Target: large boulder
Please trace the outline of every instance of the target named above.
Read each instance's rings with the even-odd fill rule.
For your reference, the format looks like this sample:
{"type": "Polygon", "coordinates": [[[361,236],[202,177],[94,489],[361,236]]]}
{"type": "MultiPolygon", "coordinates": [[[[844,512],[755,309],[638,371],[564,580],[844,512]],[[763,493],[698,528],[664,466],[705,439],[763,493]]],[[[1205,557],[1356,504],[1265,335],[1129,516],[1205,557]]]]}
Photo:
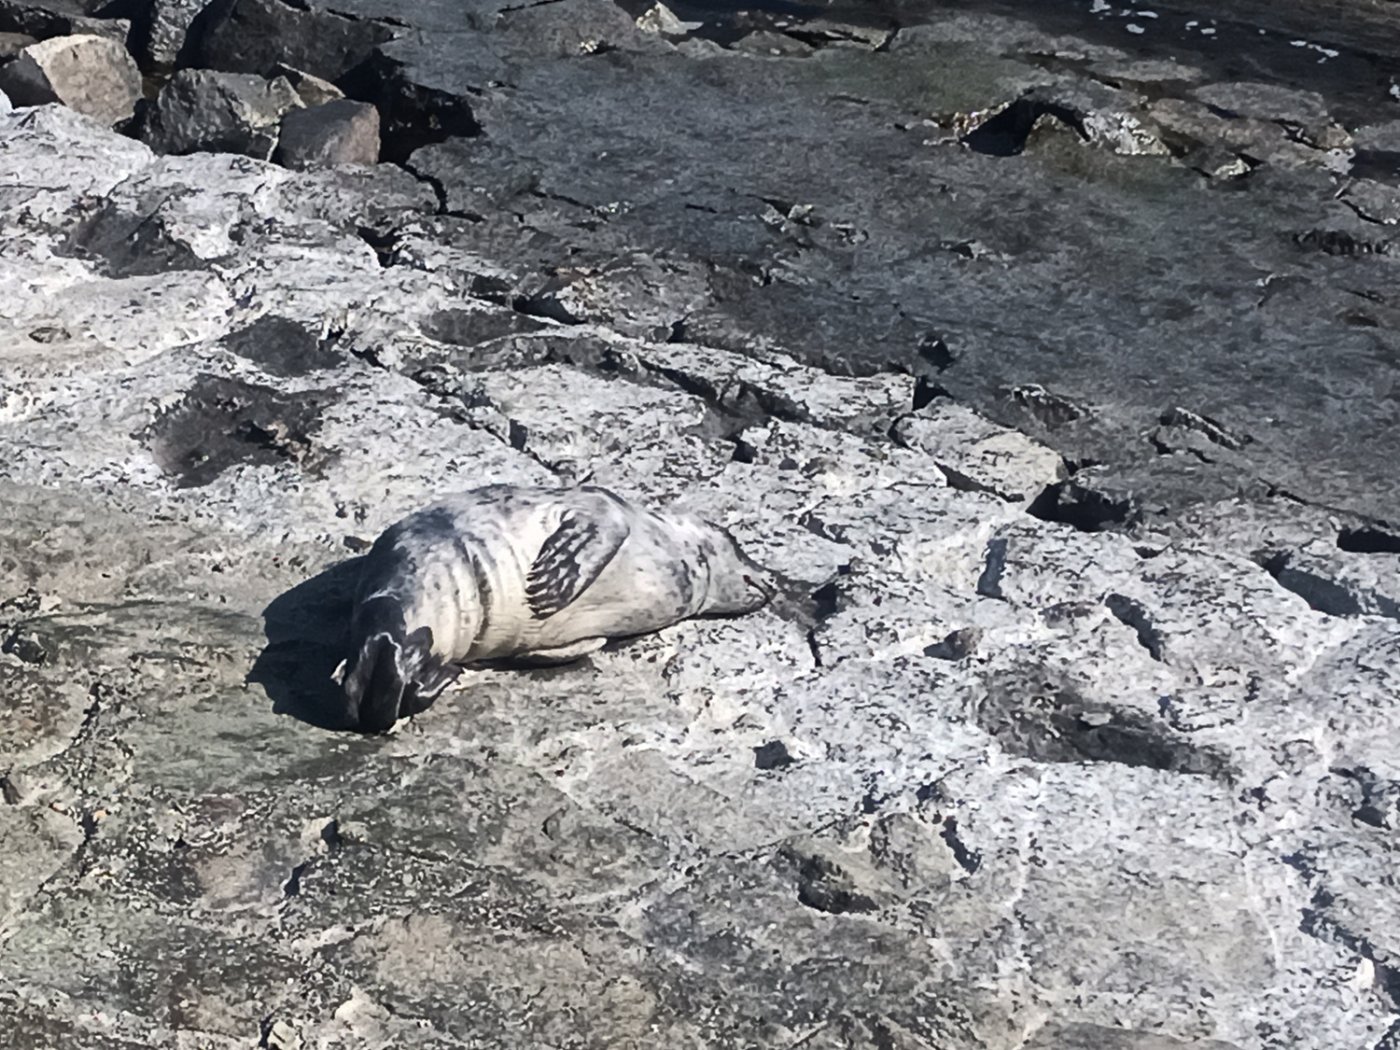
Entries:
{"type": "Polygon", "coordinates": [[[0,68],[0,86],[17,106],[39,105],[57,102],[109,124],[114,124],[132,116],[141,91],[141,76],[136,63],[122,45],[110,39],[92,35],[76,35],[50,39],[24,47],[13,60],[0,68]]]}
{"type": "Polygon", "coordinates": [[[300,169],[341,165],[372,165],[378,161],[380,142],[380,120],[378,111],[373,105],[341,98],[312,107],[292,110],[283,119],[279,143],[273,159],[287,167],[300,169]]]}
{"type": "Polygon", "coordinates": [[[299,97],[285,77],[266,79],[256,75],[198,70],[181,70],[163,88],[142,133],[144,140],[158,152],[181,154],[198,151],[231,152],[268,160],[277,144],[279,124],[286,113],[303,105],[299,97]]]}

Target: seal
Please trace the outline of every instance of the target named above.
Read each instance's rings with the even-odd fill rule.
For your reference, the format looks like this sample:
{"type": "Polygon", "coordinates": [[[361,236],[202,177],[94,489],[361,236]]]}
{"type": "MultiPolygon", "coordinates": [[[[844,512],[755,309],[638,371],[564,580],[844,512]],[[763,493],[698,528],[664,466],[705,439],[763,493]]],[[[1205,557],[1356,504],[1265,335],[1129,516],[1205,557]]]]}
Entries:
{"type": "Polygon", "coordinates": [[[353,719],[363,732],[384,732],[399,718],[424,711],[469,662],[518,657],[541,663],[563,663],[600,649],[608,640],[653,632],[694,615],[739,615],[762,607],[775,593],[764,570],[744,554],[726,529],[688,514],[642,508],[601,487],[543,488],[491,484],[436,503],[395,523],[378,538],[366,556],[351,622],[351,644],[343,685],[353,719]]]}

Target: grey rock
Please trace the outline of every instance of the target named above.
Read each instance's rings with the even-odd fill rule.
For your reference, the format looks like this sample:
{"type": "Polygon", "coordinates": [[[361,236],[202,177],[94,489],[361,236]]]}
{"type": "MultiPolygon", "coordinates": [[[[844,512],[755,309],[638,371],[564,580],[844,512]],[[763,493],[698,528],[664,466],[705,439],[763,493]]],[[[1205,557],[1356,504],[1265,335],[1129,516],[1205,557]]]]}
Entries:
{"type": "Polygon", "coordinates": [[[269,80],[250,74],[222,73],[206,70],[181,70],[163,87],[142,131],[143,138],[156,152],[181,154],[197,151],[232,152],[267,160],[276,148],[280,123],[285,114],[303,105],[288,81],[280,77],[269,80]]]}
{"type": "Polygon", "coordinates": [[[88,35],[58,37],[27,46],[11,61],[0,67],[0,86],[17,106],[30,106],[56,102],[108,124],[113,124],[131,117],[141,90],[140,73],[134,61],[122,45],[106,38],[88,35]]]}
{"type": "Polygon", "coordinates": [[[1325,123],[1330,120],[1329,110],[1323,97],[1316,92],[1290,89],[1276,84],[1253,82],[1226,82],[1208,84],[1196,88],[1191,92],[1199,101],[1240,116],[1264,120],[1286,121],[1303,126],[1325,123]]]}
{"type": "Polygon", "coordinates": [[[961,406],[936,403],[918,412],[901,418],[891,430],[891,436],[907,447],[929,455],[954,488],[988,492],[1010,501],[1028,501],[1041,493],[1046,487],[1062,480],[1065,473],[1063,462],[1055,452],[1027,439],[1021,433],[992,425],[983,418],[961,406]]]}
{"type": "Polygon", "coordinates": [[[373,165],[378,161],[380,146],[378,110],[370,104],[341,99],[287,112],[282,121],[277,148],[273,158],[279,164],[296,169],[342,165],[373,165]]]}
{"type": "Polygon", "coordinates": [[[8,96],[2,91],[0,91],[0,115],[8,113],[14,108],[8,96]]]}

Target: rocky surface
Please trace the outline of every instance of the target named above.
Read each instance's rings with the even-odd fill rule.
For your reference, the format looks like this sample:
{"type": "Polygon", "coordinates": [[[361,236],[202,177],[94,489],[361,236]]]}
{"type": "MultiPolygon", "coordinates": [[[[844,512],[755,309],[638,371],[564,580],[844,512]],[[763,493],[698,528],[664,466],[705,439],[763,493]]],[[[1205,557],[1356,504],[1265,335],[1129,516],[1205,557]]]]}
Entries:
{"type": "MultiPolygon", "coordinates": [[[[0,30],[53,38],[108,13],[132,19],[131,45],[149,73],[182,66],[128,137],[58,104],[0,111],[0,1032],[27,1047],[718,1047],[985,1050],[1393,1050],[1400,1045],[1400,539],[1393,493],[1399,344],[1390,241],[1400,204],[1393,97],[1373,65],[1400,49],[1328,4],[1333,36],[1279,38],[1268,8],[1257,25],[1163,10],[1054,17],[901,2],[865,12],[789,8],[722,19],[705,6],[362,0],[92,6],[0,1],[0,30]],[[690,622],[558,670],[473,670],[427,712],[382,738],[348,734],[334,684],[358,553],[389,522],[451,488],[589,478],[652,502],[680,501],[721,521],[784,582],[782,599],[751,618],[690,622]],[[160,137],[168,101],[187,85],[276,84],[288,69],[377,107],[385,163],[298,171],[247,155],[232,139],[160,137]],[[1211,52],[1250,33],[1247,73],[1211,52]]],[[[269,157],[284,113],[239,123],[269,157]]]]}

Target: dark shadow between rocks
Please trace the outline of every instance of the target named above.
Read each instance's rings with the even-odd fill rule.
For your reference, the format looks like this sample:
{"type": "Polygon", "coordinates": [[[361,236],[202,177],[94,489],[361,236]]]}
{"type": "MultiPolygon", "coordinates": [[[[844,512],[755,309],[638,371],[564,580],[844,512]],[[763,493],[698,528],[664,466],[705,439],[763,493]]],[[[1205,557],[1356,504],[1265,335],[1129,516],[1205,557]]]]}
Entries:
{"type": "Polygon", "coordinates": [[[278,596],[262,611],[267,642],[246,679],[263,687],[277,714],[286,714],[321,729],[352,730],[357,727],[349,712],[346,697],[332,676],[348,649],[354,590],[362,558],[343,561],[278,596]]]}

